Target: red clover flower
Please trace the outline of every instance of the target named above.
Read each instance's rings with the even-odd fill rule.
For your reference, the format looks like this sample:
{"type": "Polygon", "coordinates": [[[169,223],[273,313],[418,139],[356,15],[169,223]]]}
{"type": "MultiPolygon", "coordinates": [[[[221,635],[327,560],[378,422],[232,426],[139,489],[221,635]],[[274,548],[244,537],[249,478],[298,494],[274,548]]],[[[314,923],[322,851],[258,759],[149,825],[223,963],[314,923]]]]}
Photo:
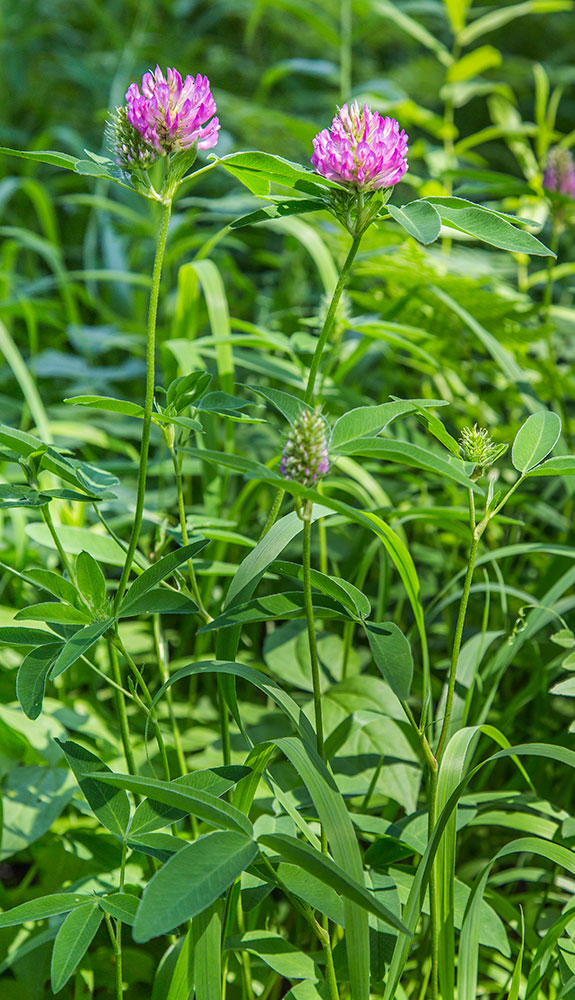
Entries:
{"type": "Polygon", "coordinates": [[[366,104],[361,110],[358,102],[344,105],[333,120],[331,129],[324,129],[313,139],[314,151],[311,162],[318,174],[344,185],[351,185],[359,190],[368,191],[391,187],[399,182],[407,170],[408,137],[395,119],[371,111],[366,104]]]}
{"type": "Polygon", "coordinates": [[[214,117],[216,108],[207,77],[198,74],[195,78],[189,75],[183,80],[177,69],[169,68],[164,74],[158,65],[155,71],[144,74],[140,91],[136,83],[132,83],[126,94],[128,121],[138,132],[147,146],[158,154],[165,155],[186,150],[195,145],[200,149],[209,149],[216,145],[220,126],[218,118],[214,117]]]}

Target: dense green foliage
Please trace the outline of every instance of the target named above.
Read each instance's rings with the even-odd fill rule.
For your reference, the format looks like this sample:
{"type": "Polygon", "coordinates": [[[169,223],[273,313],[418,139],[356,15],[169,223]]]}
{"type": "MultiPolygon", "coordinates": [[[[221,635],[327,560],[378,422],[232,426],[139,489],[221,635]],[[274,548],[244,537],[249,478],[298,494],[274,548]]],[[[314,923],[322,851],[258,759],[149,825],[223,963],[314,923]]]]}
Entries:
{"type": "Polygon", "coordinates": [[[0,864],[0,993],[2,1000],[62,998],[196,1000],[343,1000],[500,997],[575,998],[573,802],[575,383],[573,374],[575,201],[542,188],[549,149],[575,147],[575,71],[572,65],[573,6],[570,0],[533,0],[501,6],[452,0],[247,0],[243,2],[26,0],[3,8],[0,211],[0,767],[3,810],[0,864]],[[202,152],[169,208],[139,195],[105,157],[106,114],[122,102],[127,85],[157,63],[209,75],[222,126],[215,161],[202,152]],[[351,97],[397,119],[410,135],[409,170],[359,242],[325,208],[329,191],[309,171],[313,137],[351,97]],[[322,422],[329,439],[330,472],[318,485],[282,479],[277,468],[288,435],[292,460],[306,400],[322,407],[310,441],[321,455],[322,422]],[[136,530],[142,425],[151,429],[141,531],[136,530]],[[153,373],[148,317],[166,236],[153,373]],[[309,373],[322,328],[329,336],[313,388],[309,373]],[[155,407],[145,409],[146,376],[155,407]]]}

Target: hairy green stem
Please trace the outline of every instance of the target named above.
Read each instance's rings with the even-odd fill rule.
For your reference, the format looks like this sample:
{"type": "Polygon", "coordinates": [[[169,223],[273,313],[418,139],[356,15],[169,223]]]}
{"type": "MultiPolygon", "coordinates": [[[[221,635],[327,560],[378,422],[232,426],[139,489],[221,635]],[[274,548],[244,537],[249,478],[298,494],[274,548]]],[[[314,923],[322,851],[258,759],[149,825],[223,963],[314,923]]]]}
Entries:
{"type": "Polygon", "coordinates": [[[284,489],[278,489],[274,498],[274,500],[267,519],[263,529],[258,540],[259,542],[267,534],[277,519],[285,493],[284,489]]]}
{"type": "Polygon", "coordinates": [[[315,350],[310,368],[305,395],[305,403],[311,404],[313,397],[315,384],[323,353],[334,323],[338,305],[361,241],[361,234],[354,237],[334,291],[315,350]]]}
{"type": "Polygon", "coordinates": [[[149,307],[146,354],[146,384],[138,479],[138,484],[135,515],[127,554],[117,591],[114,606],[114,612],[118,610],[128,581],[140,535],[145,497],[150,434],[155,382],[155,361],[156,331],[159,294],[163,260],[166,246],[169,222],[171,213],[171,202],[167,202],[163,208],[154,261],[149,307]]]}

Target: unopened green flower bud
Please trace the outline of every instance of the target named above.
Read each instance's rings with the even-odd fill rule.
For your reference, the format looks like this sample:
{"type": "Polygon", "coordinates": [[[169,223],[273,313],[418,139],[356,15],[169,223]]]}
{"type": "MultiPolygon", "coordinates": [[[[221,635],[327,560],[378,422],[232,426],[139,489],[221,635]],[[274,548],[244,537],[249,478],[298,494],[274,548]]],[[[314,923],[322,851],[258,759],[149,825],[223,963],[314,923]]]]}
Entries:
{"type": "Polygon", "coordinates": [[[118,165],[128,170],[139,169],[147,169],[159,158],[159,153],[145,143],[140,132],[128,121],[128,107],[119,107],[111,114],[107,124],[106,133],[107,141],[118,165]]]}
{"type": "Polygon", "coordinates": [[[479,428],[476,423],[473,428],[464,428],[460,434],[459,444],[463,460],[474,464],[474,469],[471,478],[475,480],[479,479],[496,460],[503,455],[507,448],[507,444],[497,445],[486,428],[479,428]]]}

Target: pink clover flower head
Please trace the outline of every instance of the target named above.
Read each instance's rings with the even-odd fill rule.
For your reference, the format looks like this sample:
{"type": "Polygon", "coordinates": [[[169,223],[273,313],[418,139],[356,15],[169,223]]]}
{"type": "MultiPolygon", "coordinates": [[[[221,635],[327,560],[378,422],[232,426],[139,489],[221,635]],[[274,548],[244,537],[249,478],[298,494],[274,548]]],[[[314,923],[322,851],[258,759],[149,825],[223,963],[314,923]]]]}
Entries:
{"type": "Polygon", "coordinates": [[[295,421],[284,446],[279,471],[284,478],[298,482],[307,487],[313,486],[329,472],[329,456],[325,422],[319,411],[311,411],[304,409],[295,421]]]}
{"type": "Polygon", "coordinates": [[[199,149],[209,149],[215,146],[218,140],[219,120],[215,117],[216,105],[210,90],[209,79],[199,74],[195,77],[188,75],[184,81],[176,69],[168,68],[165,75],[158,65],[155,71],[144,74],[140,91],[137,83],[132,83],[126,94],[129,122],[140,134],[145,143],[160,154],[165,155],[185,150],[196,144],[199,149]]]}
{"type": "Polygon", "coordinates": [[[391,187],[399,182],[407,170],[408,137],[396,120],[372,111],[366,105],[362,108],[356,102],[341,107],[333,120],[331,129],[322,129],[313,140],[314,152],[311,161],[317,173],[329,179],[345,185],[352,185],[361,190],[368,191],[391,187]]]}
{"type": "Polygon", "coordinates": [[[570,150],[557,147],[550,149],[543,179],[543,187],[549,191],[556,192],[575,200],[575,161],[570,150]]]}

